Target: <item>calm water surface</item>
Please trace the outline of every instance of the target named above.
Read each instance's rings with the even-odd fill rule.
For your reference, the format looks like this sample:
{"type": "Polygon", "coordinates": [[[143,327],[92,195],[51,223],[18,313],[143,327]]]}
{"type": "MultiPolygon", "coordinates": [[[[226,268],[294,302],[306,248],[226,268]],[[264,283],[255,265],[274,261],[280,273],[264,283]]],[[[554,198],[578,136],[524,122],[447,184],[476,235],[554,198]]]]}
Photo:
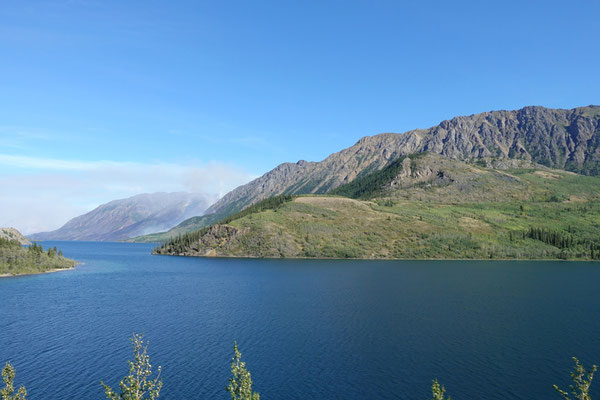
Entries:
{"type": "MultiPolygon", "coordinates": [[[[237,340],[262,399],[428,399],[431,379],[439,378],[454,399],[555,399],[552,382],[567,387],[572,355],[578,356],[586,365],[600,362],[600,263],[551,262],[364,261],[199,259],[148,255],[153,245],[116,243],[46,242],[43,247],[57,245],[66,255],[84,263],[75,270],[35,276],[0,279],[0,362],[11,361],[17,370],[17,383],[27,385],[30,400],[103,399],[100,379],[114,386],[126,372],[131,351],[128,339],[133,332],[143,332],[150,343],[149,351],[154,365],[163,365],[163,399],[225,399],[233,341],[237,340]]],[[[598,381],[594,395],[600,395],[598,381]]]]}

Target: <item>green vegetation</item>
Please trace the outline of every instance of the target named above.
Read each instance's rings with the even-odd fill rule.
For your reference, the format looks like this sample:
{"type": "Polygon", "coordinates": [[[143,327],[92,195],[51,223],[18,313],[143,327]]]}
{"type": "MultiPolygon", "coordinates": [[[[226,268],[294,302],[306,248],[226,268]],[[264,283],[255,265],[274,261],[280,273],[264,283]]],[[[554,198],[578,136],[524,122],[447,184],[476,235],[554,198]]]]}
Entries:
{"type": "Polygon", "coordinates": [[[437,380],[433,380],[432,387],[432,400],[451,400],[451,398],[449,397],[445,398],[445,391],[446,393],[444,386],[441,386],[437,380]]]}
{"type": "Polygon", "coordinates": [[[75,261],[64,257],[61,250],[57,250],[56,247],[50,248],[45,252],[41,245],[34,243],[28,247],[22,247],[18,241],[0,238],[0,275],[16,275],[41,273],[55,270],[72,268],[76,265],[75,261]]]}
{"type": "MultiPolygon", "coordinates": [[[[259,202],[231,215],[226,212],[222,212],[189,218],[167,232],[162,232],[141,236],[127,240],[131,242],[157,242],[164,243],[178,240],[178,238],[184,236],[189,233],[193,233],[217,223],[226,223],[230,222],[234,219],[240,218],[247,214],[275,208],[287,201],[291,201],[294,196],[288,195],[281,195],[269,198],[259,202]]],[[[239,209],[234,205],[227,209],[239,209]]]]}
{"type": "MultiPolygon", "coordinates": [[[[570,374],[574,384],[569,387],[574,399],[581,400],[591,400],[591,397],[589,393],[590,387],[594,374],[597,370],[597,366],[593,365],[591,371],[587,372],[577,358],[573,357],[575,364],[575,370],[570,374]]],[[[554,389],[562,396],[563,400],[572,400],[568,392],[559,389],[557,385],[553,385],[554,389]]]]}
{"type": "Polygon", "coordinates": [[[122,379],[119,384],[120,392],[118,395],[107,385],[101,382],[105,392],[106,397],[110,400],[153,400],[158,398],[163,383],[160,377],[161,368],[159,365],[157,376],[153,379],[150,378],[152,374],[152,369],[147,351],[148,344],[143,342],[143,336],[135,333],[131,339],[134,356],[134,360],[128,362],[129,366],[129,374],[122,379]]]}
{"type": "MultiPolygon", "coordinates": [[[[397,159],[388,164],[387,166],[380,170],[367,175],[361,176],[346,184],[340,186],[330,192],[331,195],[337,195],[357,199],[368,199],[382,195],[384,190],[383,187],[393,181],[403,169],[403,161],[409,157],[405,156],[397,159]]],[[[412,162],[427,153],[422,153],[409,156],[412,162]]]]}
{"type": "Polygon", "coordinates": [[[536,167],[526,162],[510,163],[521,167],[502,170],[462,162],[431,154],[424,153],[395,160],[388,167],[356,180],[333,191],[351,197],[306,195],[295,197],[278,196],[259,203],[201,230],[178,236],[154,251],[158,254],[171,254],[197,256],[273,257],[408,259],[561,259],[600,260],[600,177],[584,176],[562,171],[536,167]]]}
{"type": "Polygon", "coordinates": [[[267,210],[234,220],[228,223],[237,233],[211,241],[209,228],[182,236],[175,241],[165,244],[160,251],[169,254],[204,255],[210,249],[223,256],[279,257],[361,258],[452,259],[598,259],[600,252],[595,245],[600,224],[600,203],[592,202],[584,204],[564,202],[500,203],[491,202],[447,204],[390,200],[360,201],[337,197],[301,196],[275,210],[267,210]],[[532,231],[552,232],[550,241],[542,241],[528,233],[532,231]]]}
{"type": "Polygon", "coordinates": [[[234,356],[231,365],[232,378],[229,379],[229,384],[226,389],[230,394],[232,400],[260,400],[259,393],[253,392],[252,389],[251,373],[246,369],[245,363],[241,359],[241,354],[238,350],[237,343],[234,343],[234,356]]]}
{"type": "Polygon", "coordinates": [[[6,363],[5,367],[3,368],[1,373],[3,382],[5,386],[4,388],[0,390],[0,395],[2,400],[26,400],[27,391],[22,385],[15,393],[14,383],[14,379],[16,374],[14,369],[10,363],[6,363]]]}
{"type": "MultiPolygon", "coordinates": [[[[241,211],[230,216],[224,218],[217,223],[223,225],[253,214],[269,210],[276,210],[280,208],[286,203],[292,201],[294,197],[290,195],[279,195],[261,201],[248,207],[241,211]]],[[[197,241],[209,231],[210,227],[206,227],[199,230],[179,235],[171,239],[160,247],[162,249],[175,249],[175,251],[183,251],[197,241]]]]}
{"type": "MultiPolygon", "coordinates": [[[[158,372],[155,378],[149,379],[153,374],[149,356],[147,352],[148,342],[144,343],[142,335],[134,334],[131,339],[134,356],[133,361],[128,361],[129,367],[129,374],[120,381],[120,393],[116,394],[109,386],[101,382],[108,400],[153,400],[158,399],[163,383],[160,378],[161,366],[157,368],[158,372]]],[[[234,354],[231,364],[231,370],[232,376],[226,389],[230,394],[232,400],[260,400],[259,394],[252,391],[252,383],[251,375],[242,359],[236,343],[234,343],[234,354]]],[[[592,400],[590,393],[590,388],[597,366],[593,365],[591,371],[587,372],[577,358],[573,357],[575,364],[575,370],[570,374],[574,384],[569,387],[574,400],[592,400]]],[[[22,386],[15,392],[14,383],[15,371],[11,364],[7,363],[2,371],[2,379],[5,387],[0,390],[1,400],[26,400],[27,390],[22,386]]],[[[432,383],[432,400],[451,400],[450,397],[445,397],[446,389],[435,379],[432,383]]],[[[560,389],[557,385],[552,386],[559,393],[564,400],[571,400],[569,393],[560,389]]]]}

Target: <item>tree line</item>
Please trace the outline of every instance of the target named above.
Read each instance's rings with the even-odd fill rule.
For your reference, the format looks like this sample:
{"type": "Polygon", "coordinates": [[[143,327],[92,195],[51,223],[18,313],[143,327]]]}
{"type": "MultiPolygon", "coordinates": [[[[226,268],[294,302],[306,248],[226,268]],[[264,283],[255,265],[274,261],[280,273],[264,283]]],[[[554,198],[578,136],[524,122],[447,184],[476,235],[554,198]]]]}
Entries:
{"type": "MultiPolygon", "coordinates": [[[[582,253],[588,255],[590,259],[595,260],[600,259],[600,243],[587,239],[576,238],[573,234],[572,228],[570,226],[568,233],[563,232],[540,227],[530,227],[528,230],[519,232],[509,231],[509,240],[513,242],[519,239],[524,239],[528,238],[540,241],[547,244],[558,248],[562,250],[567,250],[582,253]]],[[[566,258],[567,252],[563,252],[566,258]]]]}
{"type": "Polygon", "coordinates": [[[19,274],[36,273],[43,272],[48,270],[68,268],[75,266],[76,262],[64,257],[63,252],[55,247],[49,247],[45,252],[41,244],[33,243],[26,247],[22,246],[19,241],[12,239],[0,238],[0,274],[11,274],[15,275],[19,274]]]}
{"type": "MultiPolygon", "coordinates": [[[[382,194],[383,188],[390,184],[403,170],[403,162],[409,156],[402,156],[392,161],[382,169],[359,177],[346,184],[341,185],[329,192],[329,194],[342,196],[357,199],[370,199],[382,194]]],[[[427,153],[410,154],[411,164],[411,169],[415,168],[414,161],[427,153]]]]}

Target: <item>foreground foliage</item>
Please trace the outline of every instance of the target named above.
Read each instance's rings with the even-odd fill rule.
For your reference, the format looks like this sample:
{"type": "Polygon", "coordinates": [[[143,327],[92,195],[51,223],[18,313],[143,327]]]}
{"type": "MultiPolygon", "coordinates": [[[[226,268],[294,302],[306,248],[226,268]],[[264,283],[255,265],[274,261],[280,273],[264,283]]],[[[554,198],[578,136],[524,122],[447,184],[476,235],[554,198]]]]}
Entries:
{"type": "Polygon", "coordinates": [[[0,275],[6,274],[13,275],[41,273],[53,270],[71,268],[77,265],[75,261],[64,257],[62,251],[54,247],[50,248],[46,251],[38,244],[34,243],[28,247],[23,247],[18,241],[0,238],[0,275]]]}
{"type": "Polygon", "coordinates": [[[437,379],[433,381],[432,386],[432,400],[451,400],[451,398],[449,397],[445,398],[445,390],[444,386],[440,385],[437,379]]]}
{"type": "MultiPolygon", "coordinates": [[[[131,339],[133,350],[133,361],[129,361],[129,374],[120,381],[120,394],[115,393],[108,385],[101,382],[108,400],[154,400],[158,398],[163,384],[160,378],[161,367],[159,365],[156,377],[152,378],[152,368],[147,350],[148,344],[144,342],[142,335],[134,334],[131,339]]],[[[234,343],[234,353],[231,364],[231,370],[232,376],[226,389],[232,400],[260,400],[259,394],[252,391],[252,379],[236,343],[234,343]]],[[[590,393],[590,388],[597,366],[593,365],[589,372],[584,368],[577,358],[573,357],[575,364],[574,371],[570,374],[574,384],[569,386],[573,399],[568,392],[559,389],[557,385],[552,385],[564,400],[592,400],[590,393]]],[[[26,400],[27,390],[22,386],[15,392],[14,383],[15,371],[10,363],[6,363],[2,373],[2,379],[5,387],[0,390],[1,400],[26,400]]],[[[432,383],[432,400],[451,400],[450,396],[445,398],[446,389],[435,379],[432,383]]]]}
{"type": "Polygon", "coordinates": [[[14,384],[15,371],[10,363],[6,363],[5,367],[2,370],[2,380],[5,386],[4,388],[0,390],[0,395],[2,400],[26,400],[27,390],[22,386],[15,392],[14,384]]]}
{"type": "MultiPolygon", "coordinates": [[[[575,364],[575,370],[570,374],[574,384],[569,387],[574,400],[592,400],[589,391],[594,374],[598,368],[594,364],[591,371],[587,372],[577,358],[573,357],[575,364]]],[[[554,389],[561,395],[564,400],[572,400],[568,392],[559,389],[557,385],[553,385],[554,389]]]]}
{"type": "Polygon", "coordinates": [[[163,384],[160,378],[161,367],[159,365],[157,376],[153,379],[150,378],[152,374],[152,368],[147,350],[148,344],[143,342],[143,336],[135,333],[131,339],[134,357],[133,361],[128,361],[129,367],[129,374],[122,379],[119,384],[120,390],[119,395],[109,386],[101,382],[101,384],[104,388],[106,397],[111,400],[142,400],[146,399],[151,400],[157,399],[163,384]]]}
{"type": "Polygon", "coordinates": [[[232,378],[229,379],[229,384],[226,389],[230,394],[232,400],[260,400],[259,393],[257,393],[252,391],[252,385],[251,374],[246,368],[245,363],[241,359],[241,354],[238,350],[237,343],[234,343],[234,356],[231,365],[232,378]]]}

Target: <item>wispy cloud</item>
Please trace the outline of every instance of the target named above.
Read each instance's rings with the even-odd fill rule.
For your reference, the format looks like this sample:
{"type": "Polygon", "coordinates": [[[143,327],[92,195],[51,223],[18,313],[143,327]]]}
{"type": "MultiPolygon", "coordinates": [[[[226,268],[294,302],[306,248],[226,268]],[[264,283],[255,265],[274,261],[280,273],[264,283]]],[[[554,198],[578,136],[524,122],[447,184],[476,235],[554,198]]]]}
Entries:
{"type": "Polygon", "coordinates": [[[90,162],[78,161],[63,160],[48,158],[40,158],[24,156],[20,156],[0,154],[0,165],[10,166],[14,168],[31,169],[69,170],[76,171],[86,171],[105,168],[115,165],[124,165],[129,163],[117,163],[109,161],[90,162]]]}
{"type": "Polygon", "coordinates": [[[255,178],[251,174],[236,166],[217,162],[201,163],[140,163],[105,160],[99,161],[65,160],[17,155],[0,154],[0,170],[10,170],[9,174],[0,172],[0,187],[4,188],[0,201],[0,226],[14,226],[26,234],[55,229],[59,227],[69,219],[110,200],[127,197],[141,193],[185,191],[204,194],[208,199],[215,201],[230,190],[255,178]]]}
{"type": "Polygon", "coordinates": [[[44,140],[55,140],[58,135],[54,134],[50,135],[48,132],[33,129],[16,126],[0,126],[0,137],[18,137],[27,139],[44,140]]]}

